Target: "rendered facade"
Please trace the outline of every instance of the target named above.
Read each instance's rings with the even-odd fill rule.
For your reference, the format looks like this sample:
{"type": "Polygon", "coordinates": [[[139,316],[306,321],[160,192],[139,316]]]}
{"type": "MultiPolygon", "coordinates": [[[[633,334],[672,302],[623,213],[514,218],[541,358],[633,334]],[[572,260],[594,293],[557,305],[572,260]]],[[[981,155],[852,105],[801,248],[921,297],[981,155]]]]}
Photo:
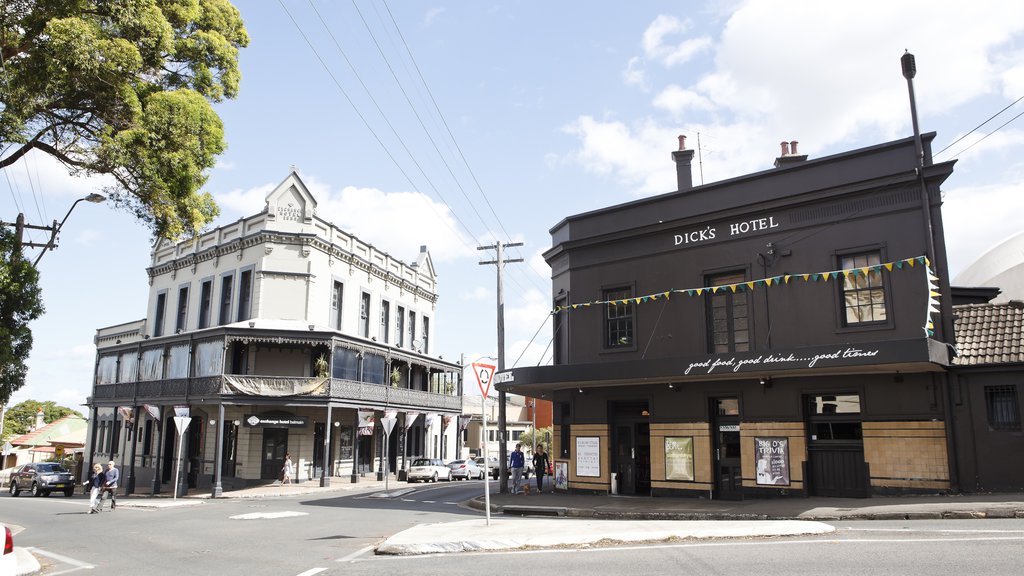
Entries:
{"type": "Polygon", "coordinates": [[[446,443],[454,448],[458,430],[449,423],[461,412],[461,366],[441,359],[435,352],[436,275],[428,252],[422,247],[415,262],[406,264],[317,216],[316,202],[294,171],[266,197],[263,211],[181,243],[160,242],[153,250],[149,276],[149,302],[145,319],[99,329],[94,340],[98,346],[86,459],[119,461],[127,491],[156,492],[167,489],[180,453],[181,484],[218,493],[224,488],[277,480],[286,452],[297,466],[297,480],[343,478],[347,481],[384,470],[400,470],[414,456],[440,457],[446,443]],[[381,420],[393,416],[397,421],[385,447],[381,420]],[[184,435],[177,434],[175,416],[191,418],[184,435]]]}

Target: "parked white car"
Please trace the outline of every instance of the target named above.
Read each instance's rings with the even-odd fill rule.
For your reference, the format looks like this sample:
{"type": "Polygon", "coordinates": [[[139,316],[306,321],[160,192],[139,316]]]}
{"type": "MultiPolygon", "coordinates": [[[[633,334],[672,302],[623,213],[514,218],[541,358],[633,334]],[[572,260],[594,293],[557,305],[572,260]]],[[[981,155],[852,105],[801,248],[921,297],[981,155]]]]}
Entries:
{"type": "Polygon", "coordinates": [[[420,458],[413,461],[408,473],[408,482],[426,481],[435,482],[439,479],[450,481],[452,480],[452,470],[439,459],[420,458]]]}
{"type": "Polygon", "coordinates": [[[489,457],[486,462],[484,457],[481,456],[474,459],[478,467],[485,470],[493,479],[499,479],[499,466],[497,458],[493,457],[489,457]]]}
{"type": "Polygon", "coordinates": [[[482,468],[478,467],[473,459],[467,459],[465,460],[454,460],[447,465],[451,470],[453,478],[462,479],[484,479],[484,472],[482,468]]]}

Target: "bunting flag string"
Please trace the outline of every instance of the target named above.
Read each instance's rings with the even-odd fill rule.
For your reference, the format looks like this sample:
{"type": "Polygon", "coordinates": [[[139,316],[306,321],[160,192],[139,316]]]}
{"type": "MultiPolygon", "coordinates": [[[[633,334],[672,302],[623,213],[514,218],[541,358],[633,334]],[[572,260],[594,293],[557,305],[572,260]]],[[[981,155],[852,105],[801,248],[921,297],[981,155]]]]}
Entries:
{"type": "Polygon", "coordinates": [[[938,278],[931,269],[930,262],[926,256],[918,256],[874,265],[838,270],[811,273],[785,274],[731,284],[678,289],[671,289],[666,291],[623,299],[594,301],[577,303],[556,307],[551,314],[586,308],[597,305],[627,305],[669,300],[672,294],[682,294],[688,296],[700,296],[706,293],[716,294],[725,291],[732,293],[747,291],[752,291],[758,287],[771,287],[790,284],[791,281],[816,282],[843,279],[854,279],[859,276],[866,277],[872,273],[891,272],[920,265],[925,268],[929,296],[924,328],[928,336],[932,336],[934,332],[933,314],[939,314],[939,305],[938,278]]]}

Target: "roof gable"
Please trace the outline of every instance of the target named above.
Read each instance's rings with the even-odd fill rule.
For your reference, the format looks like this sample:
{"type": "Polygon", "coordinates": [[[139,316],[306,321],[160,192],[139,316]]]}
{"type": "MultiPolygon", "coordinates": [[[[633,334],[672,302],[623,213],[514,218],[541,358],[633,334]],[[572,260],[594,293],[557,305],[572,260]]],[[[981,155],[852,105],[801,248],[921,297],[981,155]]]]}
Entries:
{"type": "Polygon", "coordinates": [[[317,202],[294,169],[285,179],[266,196],[266,204],[268,228],[283,230],[299,230],[305,225],[311,224],[316,211],[317,202]]]}
{"type": "Polygon", "coordinates": [[[87,421],[83,418],[73,414],[69,414],[38,429],[14,438],[10,440],[11,445],[16,447],[23,446],[47,446],[52,438],[58,438],[72,434],[87,427],[87,421]]]}

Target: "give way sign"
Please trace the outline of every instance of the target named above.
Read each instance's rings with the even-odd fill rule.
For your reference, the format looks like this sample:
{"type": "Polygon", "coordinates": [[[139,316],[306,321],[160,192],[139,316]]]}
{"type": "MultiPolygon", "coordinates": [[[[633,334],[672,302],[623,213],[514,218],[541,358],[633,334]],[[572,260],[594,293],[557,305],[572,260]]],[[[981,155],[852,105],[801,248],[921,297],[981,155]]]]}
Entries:
{"type": "Polygon", "coordinates": [[[491,383],[496,367],[495,365],[480,363],[472,363],[472,367],[478,383],[482,396],[487,397],[491,383]]]}

